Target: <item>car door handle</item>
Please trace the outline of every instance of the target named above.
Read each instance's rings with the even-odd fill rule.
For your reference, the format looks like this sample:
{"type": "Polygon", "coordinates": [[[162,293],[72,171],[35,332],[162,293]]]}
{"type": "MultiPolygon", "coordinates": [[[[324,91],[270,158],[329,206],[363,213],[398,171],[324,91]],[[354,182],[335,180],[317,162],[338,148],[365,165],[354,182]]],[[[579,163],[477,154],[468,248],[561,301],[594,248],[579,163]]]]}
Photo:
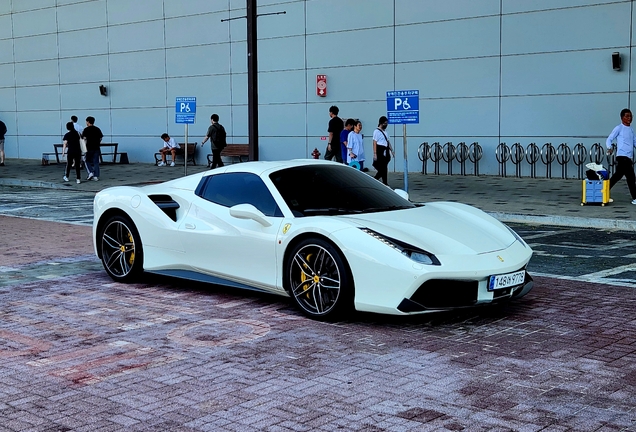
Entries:
{"type": "Polygon", "coordinates": [[[187,229],[195,229],[196,227],[196,225],[195,224],[187,223],[185,225],[186,230],[187,229]]]}

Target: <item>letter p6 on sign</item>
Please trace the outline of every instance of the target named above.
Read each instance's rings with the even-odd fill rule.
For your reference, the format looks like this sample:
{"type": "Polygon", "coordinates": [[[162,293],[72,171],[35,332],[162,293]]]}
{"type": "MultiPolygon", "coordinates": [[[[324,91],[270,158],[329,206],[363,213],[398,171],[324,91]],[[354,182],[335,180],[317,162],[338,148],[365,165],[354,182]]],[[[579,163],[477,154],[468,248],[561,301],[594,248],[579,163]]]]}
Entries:
{"type": "Polygon", "coordinates": [[[317,75],[316,78],[316,92],[317,96],[324,97],[326,97],[327,93],[327,76],[325,75],[317,75]]]}

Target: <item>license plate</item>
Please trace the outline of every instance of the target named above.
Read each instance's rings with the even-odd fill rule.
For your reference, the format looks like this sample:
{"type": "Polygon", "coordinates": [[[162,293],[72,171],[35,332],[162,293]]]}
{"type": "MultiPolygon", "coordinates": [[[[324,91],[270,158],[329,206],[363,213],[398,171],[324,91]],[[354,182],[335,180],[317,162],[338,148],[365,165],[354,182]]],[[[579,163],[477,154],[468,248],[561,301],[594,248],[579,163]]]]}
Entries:
{"type": "Polygon", "coordinates": [[[525,277],[525,270],[515,272],[506,274],[490,276],[488,288],[489,291],[507,288],[523,284],[525,277]]]}

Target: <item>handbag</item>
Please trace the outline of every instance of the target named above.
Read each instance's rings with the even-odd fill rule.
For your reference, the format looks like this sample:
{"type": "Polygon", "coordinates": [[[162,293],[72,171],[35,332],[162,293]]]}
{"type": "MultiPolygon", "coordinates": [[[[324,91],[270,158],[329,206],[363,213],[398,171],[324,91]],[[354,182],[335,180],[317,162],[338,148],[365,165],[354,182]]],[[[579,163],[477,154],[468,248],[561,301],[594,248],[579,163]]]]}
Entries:
{"type": "MultiPolygon", "coordinates": [[[[387,143],[387,146],[385,146],[386,152],[385,158],[387,163],[391,160],[391,156],[390,149],[391,149],[390,142],[387,137],[383,130],[379,128],[377,128],[382,134],[384,137],[387,143]]],[[[375,167],[375,160],[373,166],[375,167]]]]}
{"type": "Polygon", "coordinates": [[[80,135],[79,141],[82,154],[87,152],[86,143],[86,139],[80,136],[82,135],[78,133],[79,137],[80,135]]]}

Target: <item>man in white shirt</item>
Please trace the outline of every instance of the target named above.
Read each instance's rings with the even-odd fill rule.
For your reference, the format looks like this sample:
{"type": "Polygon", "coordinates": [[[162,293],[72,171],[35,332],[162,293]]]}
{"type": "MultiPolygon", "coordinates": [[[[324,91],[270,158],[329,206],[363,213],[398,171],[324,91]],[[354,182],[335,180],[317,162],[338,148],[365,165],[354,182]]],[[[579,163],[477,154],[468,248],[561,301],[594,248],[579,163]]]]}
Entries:
{"type": "Polygon", "coordinates": [[[175,160],[177,151],[179,147],[171,137],[166,133],[160,135],[164,142],[164,146],[159,150],[162,158],[162,162],[157,165],[160,166],[166,166],[166,155],[171,152],[172,157],[172,161],[170,165],[171,167],[175,167],[175,160]]]}
{"type": "Polygon", "coordinates": [[[625,176],[632,199],[632,204],[636,204],[636,177],[633,166],[632,161],[634,149],[636,145],[636,137],[631,126],[632,118],[632,112],[628,109],[623,109],[620,114],[622,123],[616,126],[606,140],[607,151],[608,155],[612,153],[612,143],[615,139],[617,145],[616,160],[616,168],[615,172],[610,179],[610,189],[624,176],[625,176]]]}

